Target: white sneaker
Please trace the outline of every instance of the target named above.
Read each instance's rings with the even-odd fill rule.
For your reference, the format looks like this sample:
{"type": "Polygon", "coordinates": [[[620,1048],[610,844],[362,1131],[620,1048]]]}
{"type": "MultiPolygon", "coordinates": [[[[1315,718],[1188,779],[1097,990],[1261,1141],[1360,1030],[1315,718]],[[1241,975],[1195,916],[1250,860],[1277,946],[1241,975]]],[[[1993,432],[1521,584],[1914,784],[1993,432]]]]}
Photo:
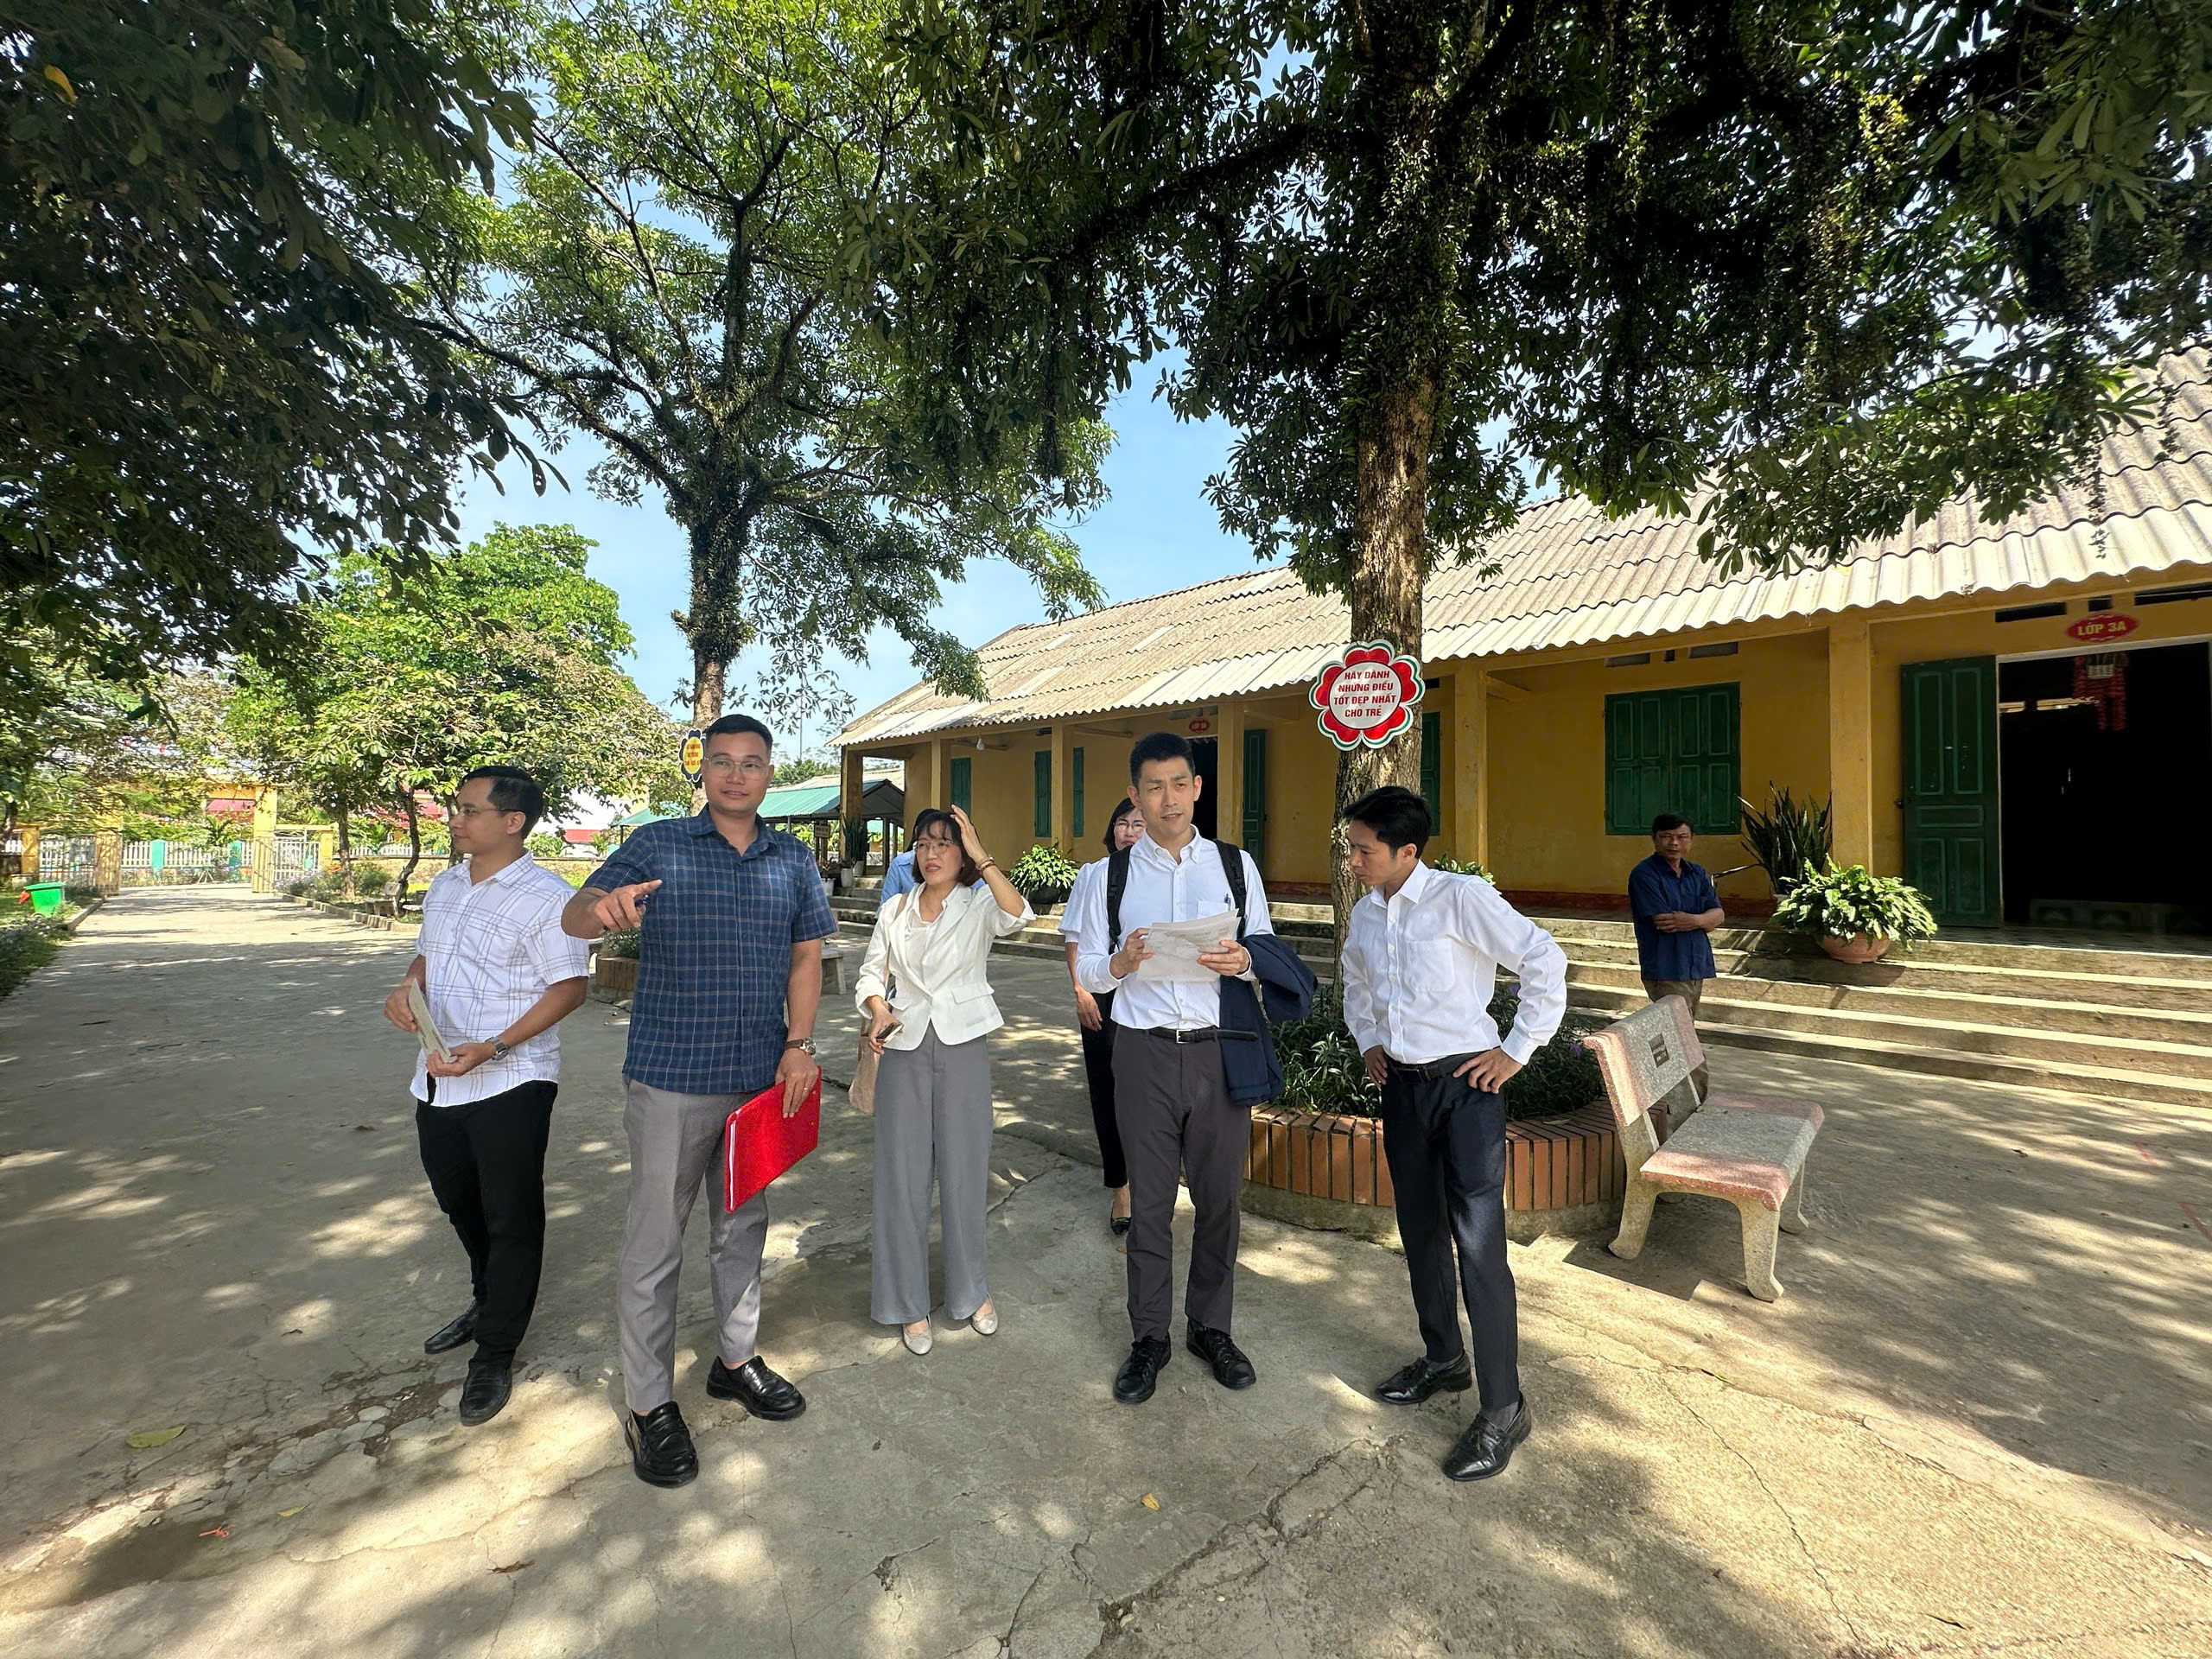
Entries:
{"type": "Polygon", "coordinates": [[[988,1337],[996,1334],[1000,1323],[994,1305],[988,1312],[979,1310],[970,1318],[969,1323],[973,1330],[979,1335],[988,1337]]]}
{"type": "Polygon", "coordinates": [[[908,1351],[918,1356],[928,1355],[933,1346],[933,1333],[925,1320],[918,1332],[910,1328],[902,1329],[902,1341],[908,1351]]]}

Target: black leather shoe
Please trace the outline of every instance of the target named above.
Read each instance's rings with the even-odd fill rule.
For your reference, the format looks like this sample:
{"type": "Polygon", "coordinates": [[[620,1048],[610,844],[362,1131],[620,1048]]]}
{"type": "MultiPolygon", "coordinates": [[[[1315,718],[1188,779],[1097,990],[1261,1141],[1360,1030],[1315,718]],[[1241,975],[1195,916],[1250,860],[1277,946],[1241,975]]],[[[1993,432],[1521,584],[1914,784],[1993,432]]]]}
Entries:
{"type": "Polygon", "coordinates": [[[1439,1391],[1463,1392],[1472,1386],[1473,1380],[1470,1360],[1465,1352],[1452,1360],[1440,1364],[1422,1355],[1377,1386],[1375,1395],[1383,1402],[1417,1406],[1439,1391]]]}
{"type": "Polygon", "coordinates": [[[494,1418],[509,1401],[512,1389],[511,1362],[478,1357],[470,1362],[459,1404],[459,1419],[464,1425],[475,1426],[494,1418]]]}
{"type": "Polygon", "coordinates": [[[424,1341],[423,1349],[426,1354],[436,1355],[451,1350],[474,1338],[480,1304],[473,1300],[465,1311],[424,1341]]]}
{"type": "Polygon", "coordinates": [[[1113,1383],[1115,1399],[1126,1405],[1139,1405],[1150,1398],[1154,1392],[1158,1373],[1172,1358],[1172,1345],[1165,1338],[1137,1338],[1113,1383]]]}
{"type": "Polygon", "coordinates": [[[1192,1320],[1186,1326],[1186,1344],[1192,1352],[1207,1362],[1216,1380],[1225,1388],[1237,1391],[1253,1385],[1257,1378],[1249,1358],[1238,1349],[1227,1332],[1200,1325],[1192,1320]]]}
{"type": "Polygon", "coordinates": [[[673,1488],[687,1484],[698,1474],[698,1461],[692,1440],[677,1403],[671,1401],[643,1415],[624,1413],[625,1438],[632,1451],[635,1472],[641,1480],[658,1487],[673,1488]]]}
{"type": "Polygon", "coordinates": [[[1524,1396],[1511,1418],[1497,1423],[1478,1416],[1468,1425],[1441,1465],[1445,1473],[1452,1480],[1464,1482],[1488,1478],[1504,1471],[1516,1447],[1529,1438],[1533,1422],[1532,1411],[1524,1396]]]}
{"type": "Polygon", "coordinates": [[[770,1421],[787,1421],[799,1416],[805,1410],[805,1401],[797,1387],[772,1370],[757,1356],[734,1370],[727,1366],[717,1357],[710,1367],[705,1389],[711,1397],[737,1402],[754,1417],[770,1421]]]}

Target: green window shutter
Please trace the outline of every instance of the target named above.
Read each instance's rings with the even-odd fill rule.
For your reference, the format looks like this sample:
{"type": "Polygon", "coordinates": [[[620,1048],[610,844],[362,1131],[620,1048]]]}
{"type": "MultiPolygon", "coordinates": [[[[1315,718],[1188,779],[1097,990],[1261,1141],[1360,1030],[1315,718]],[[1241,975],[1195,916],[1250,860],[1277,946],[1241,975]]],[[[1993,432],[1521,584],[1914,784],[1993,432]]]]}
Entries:
{"type": "Polygon", "coordinates": [[[1244,737],[1243,845],[1263,875],[1266,868],[1264,855],[1268,778],[1266,728],[1248,729],[1244,737]]]}
{"type": "Polygon", "coordinates": [[[1040,841],[1049,840],[1052,835],[1052,755],[1049,749],[1037,752],[1033,758],[1034,787],[1034,836],[1040,841]]]}
{"type": "Polygon", "coordinates": [[[1433,827],[1441,827],[1440,804],[1441,762],[1441,715],[1428,712],[1421,716],[1420,792],[1429,808],[1433,827]]]}
{"type": "Polygon", "coordinates": [[[1732,683],[1609,696],[1605,703],[1605,827],[1607,835],[1648,835],[1652,820],[1662,811],[1680,811],[1699,834],[1733,834],[1739,827],[1740,760],[1740,686],[1732,683]]]}
{"type": "Polygon", "coordinates": [[[967,758],[952,758],[950,768],[950,803],[964,810],[970,810],[972,761],[967,758]]]}
{"type": "Polygon", "coordinates": [[[1072,750],[1072,820],[1070,829],[1071,838],[1079,838],[1084,835],[1085,824],[1084,770],[1084,750],[1078,746],[1072,750]]]}

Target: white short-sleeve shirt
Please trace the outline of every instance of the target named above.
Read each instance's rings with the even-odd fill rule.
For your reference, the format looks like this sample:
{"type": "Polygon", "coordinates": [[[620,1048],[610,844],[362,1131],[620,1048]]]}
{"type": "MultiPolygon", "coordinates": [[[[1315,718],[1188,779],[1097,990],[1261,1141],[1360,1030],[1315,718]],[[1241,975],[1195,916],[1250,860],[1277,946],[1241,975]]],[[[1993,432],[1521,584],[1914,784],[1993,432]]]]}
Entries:
{"type": "MultiPolygon", "coordinates": [[[[533,1007],[554,984],[586,976],[589,945],[562,931],[560,916],[576,890],[525,855],[480,881],[472,881],[466,862],[439,874],[427,889],[418,951],[426,964],[425,994],[433,1020],[448,1044],[490,1041],[533,1007]]],[[[457,1078],[436,1079],[435,1105],[460,1105],[486,1099],[531,1081],[556,1081],[560,1068],[557,1025],[457,1078]]],[[[416,1099],[431,1099],[426,1056],[419,1056],[412,1089],[416,1099]]]]}

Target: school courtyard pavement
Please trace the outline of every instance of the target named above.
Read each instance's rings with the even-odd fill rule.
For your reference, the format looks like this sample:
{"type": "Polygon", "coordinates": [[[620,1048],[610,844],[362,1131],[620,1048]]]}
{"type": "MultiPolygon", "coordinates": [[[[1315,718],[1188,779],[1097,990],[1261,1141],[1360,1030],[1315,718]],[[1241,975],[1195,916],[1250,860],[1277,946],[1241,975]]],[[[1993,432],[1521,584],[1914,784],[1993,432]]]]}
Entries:
{"type": "MultiPolygon", "coordinates": [[[[947,1332],[921,1361],[867,1321],[869,1128],[830,1090],[822,1148],[775,1190],[765,1351],[809,1396],[803,1420],[768,1426],[702,1396],[707,1294],[696,1242],[686,1267],[679,1395],[700,1441],[702,1478],[671,1494],[634,1480],[616,1426],[610,1274],[626,1184],[618,1104],[622,1015],[595,1001],[569,1022],[550,1166],[548,1275],[512,1404],[477,1430],[453,1414],[465,1355],[426,1359],[419,1344],[467,1299],[460,1252],[423,1188],[404,1086],[410,1047],[377,1013],[410,944],[228,888],[129,892],[0,1008],[0,1642],[10,1656],[372,1655],[1115,1656],[2201,1656],[2212,1650],[2212,1122],[2177,1113],[1720,1051],[1714,1069],[1730,1084],[1814,1091],[1829,1111],[1809,1190],[1817,1232],[1783,1244],[1784,1301],[1764,1306],[1741,1292],[1729,1215],[1689,1200],[1663,1205],[1642,1261],[1617,1263],[1595,1239],[1515,1249],[1534,1437],[1501,1480],[1458,1488],[1437,1474],[1465,1401],[1393,1411],[1367,1393],[1415,1346],[1401,1259],[1382,1246],[1247,1217],[1236,1325],[1261,1382],[1230,1395],[1179,1350],[1147,1407],[1117,1408],[1107,1384],[1126,1346],[1120,1259],[1109,1242],[1060,976],[1050,963],[997,963],[1014,1025],[1001,1042],[991,1269],[1002,1333],[947,1332]]],[[[850,1020],[824,1023],[836,1071],[850,1020]]]]}

